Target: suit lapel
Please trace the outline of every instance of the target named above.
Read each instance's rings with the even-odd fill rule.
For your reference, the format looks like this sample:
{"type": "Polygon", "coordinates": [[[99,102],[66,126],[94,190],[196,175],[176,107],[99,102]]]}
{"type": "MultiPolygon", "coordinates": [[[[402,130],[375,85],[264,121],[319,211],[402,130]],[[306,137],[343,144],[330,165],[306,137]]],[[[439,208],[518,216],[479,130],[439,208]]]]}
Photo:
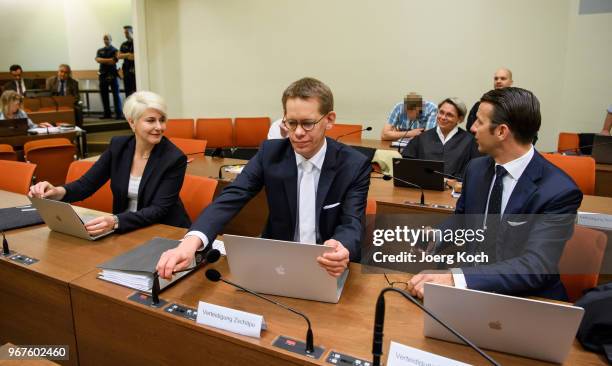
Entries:
{"type": "Polygon", "coordinates": [[[534,152],[534,156],[519,179],[511,195],[504,211],[504,215],[520,214],[537,190],[537,186],[536,182],[542,177],[542,164],[541,157],[538,152],[534,152]]]}
{"type": "Polygon", "coordinates": [[[292,223],[292,228],[295,228],[297,216],[297,204],[298,200],[297,193],[297,179],[298,175],[295,154],[288,140],[287,142],[288,146],[286,150],[286,158],[281,161],[282,166],[280,171],[285,172],[283,180],[288,206],[290,210],[292,223]]]}
{"type": "Polygon", "coordinates": [[[337,147],[334,142],[328,139],[327,144],[327,149],[318,184],[316,196],[316,222],[318,223],[323,204],[336,174],[336,165],[337,147]]]}
{"type": "Polygon", "coordinates": [[[165,145],[165,138],[164,136],[159,144],[155,145],[145,166],[142,177],[140,182],[138,196],[140,202],[142,199],[142,190],[152,175],[155,169],[161,169],[162,167],[160,163],[163,147],[159,145],[165,145]]]}
{"type": "Polygon", "coordinates": [[[116,162],[118,166],[117,172],[119,173],[115,175],[116,184],[115,186],[118,191],[118,203],[120,206],[119,212],[124,212],[127,208],[127,194],[130,174],[135,148],[135,138],[132,136],[126,147],[118,158],[116,162]]]}

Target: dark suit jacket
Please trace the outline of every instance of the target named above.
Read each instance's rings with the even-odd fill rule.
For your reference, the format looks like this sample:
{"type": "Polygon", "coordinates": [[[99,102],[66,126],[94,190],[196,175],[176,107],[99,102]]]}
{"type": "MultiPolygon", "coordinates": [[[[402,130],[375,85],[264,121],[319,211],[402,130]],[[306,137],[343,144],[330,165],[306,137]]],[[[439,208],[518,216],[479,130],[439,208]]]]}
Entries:
{"type": "Polygon", "coordinates": [[[188,228],[191,223],[179,197],[179,193],[183,183],[186,169],[186,156],[165,137],[153,149],[144,170],[138,193],[138,203],[136,212],[126,212],[129,201],[127,197],[130,173],[135,147],[135,136],[118,136],[112,138],[109,148],[102,154],[94,166],[79,179],[64,186],[67,192],[62,201],[71,202],[80,201],[92,195],[110,178],[113,195],[113,213],[119,217],[119,227],[118,232],[124,232],[157,223],[188,228]]]}
{"type": "MultiPolygon", "coordinates": [[[[75,97],[75,101],[78,101],[80,99],[79,88],[77,80],[70,78],[66,79],[65,91],[65,95],[75,97]]],[[[59,95],[58,88],[59,90],[59,85],[60,81],[56,75],[46,79],[46,89],[52,92],[53,95],[59,95]]]]}
{"type": "MultiPolygon", "coordinates": [[[[565,290],[559,279],[558,263],[566,242],[572,236],[574,219],[582,200],[582,193],[570,177],[546,160],[537,151],[521,176],[512,193],[505,209],[496,239],[496,249],[497,263],[472,267],[461,268],[464,273],[468,288],[510,294],[539,296],[558,299],[566,299],[565,290]]],[[[466,169],[462,195],[458,201],[455,214],[464,214],[465,220],[476,220],[480,222],[467,225],[482,227],[483,214],[486,208],[489,189],[494,173],[494,160],[487,156],[472,160],[466,169]]]]}
{"type": "MultiPolygon", "coordinates": [[[[12,80],[5,83],[2,88],[2,92],[9,90],[17,91],[17,87],[14,80],[12,80]]],[[[26,91],[34,88],[33,83],[33,81],[29,79],[23,79],[26,90],[26,91]]]]}
{"type": "MultiPolygon", "coordinates": [[[[295,236],[296,220],[299,203],[297,192],[297,180],[298,174],[295,155],[289,139],[265,140],[256,155],[252,158],[234,182],[226,188],[198,218],[191,229],[203,232],[212,241],[231,218],[254,196],[265,186],[269,210],[268,220],[262,235],[265,238],[293,241],[295,236]]],[[[365,218],[365,210],[369,185],[370,163],[363,154],[331,139],[327,138],[327,149],[318,185],[316,201],[317,227],[317,244],[332,238],[339,241],[349,250],[351,260],[358,260],[360,253],[360,245],[363,234],[362,222],[365,218]],[[324,209],[337,203],[338,205],[324,209]]]]}

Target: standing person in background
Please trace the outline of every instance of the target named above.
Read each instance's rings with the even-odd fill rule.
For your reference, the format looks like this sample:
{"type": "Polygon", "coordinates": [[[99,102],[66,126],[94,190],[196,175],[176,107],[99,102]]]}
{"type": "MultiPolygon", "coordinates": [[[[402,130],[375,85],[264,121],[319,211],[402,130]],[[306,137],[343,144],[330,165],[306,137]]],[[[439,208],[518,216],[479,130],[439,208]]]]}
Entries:
{"type": "Polygon", "coordinates": [[[404,138],[413,138],[425,131],[436,127],[436,123],[437,107],[431,101],[423,101],[421,95],[411,92],[405,97],[403,102],[397,103],[389,115],[388,122],[383,128],[381,136],[381,140],[396,140],[404,138]]]}
{"type": "Polygon", "coordinates": [[[117,55],[117,59],[123,59],[122,72],[123,70],[124,89],[126,98],[136,91],[135,65],[134,60],[133,30],[132,26],[127,25],[123,27],[125,36],[127,40],[121,44],[119,52],[117,55]]]}
{"type": "MultiPolygon", "coordinates": [[[[495,72],[494,77],[494,89],[499,89],[512,86],[513,84],[513,78],[511,70],[507,68],[500,68],[495,72]]],[[[466,124],[466,130],[471,132],[471,128],[473,124],[477,117],[476,115],[480,104],[479,100],[474,105],[469,112],[466,124]]]]}
{"type": "Polygon", "coordinates": [[[82,102],[80,101],[80,97],[78,81],[72,78],[72,75],[70,66],[66,64],[60,64],[58,70],[57,75],[51,77],[46,80],[46,89],[56,96],[71,96],[75,98],[74,100],[75,120],[77,126],[82,127],[83,118],[82,113],[82,102]]]}
{"type": "Polygon", "coordinates": [[[104,109],[103,119],[111,119],[111,114],[109,96],[109,86],[112,90],[113,98],[115,109],[116,119],[122,119],[121,101],[119,93],[119,85],[116,64],[118,60],[117,55],[118,50],[112,45],[112,38],[110,34],[105,34],[103,38],[105,47],[98,49],[95,60],[100,64],[99,69],[99,84],[101,97],[104,109]]]}
{"type": "Polygon", "coordinates": [[[2,91],[12,90],[16,92],[23,97],[25,94],[27,89],[32,89],[32,81],[28,79],[23,79],[22,76],[23,71],[21,65],[15,64],[10,66],[9,70],[14,80],[8,82],[3,85],[2,91]]]}

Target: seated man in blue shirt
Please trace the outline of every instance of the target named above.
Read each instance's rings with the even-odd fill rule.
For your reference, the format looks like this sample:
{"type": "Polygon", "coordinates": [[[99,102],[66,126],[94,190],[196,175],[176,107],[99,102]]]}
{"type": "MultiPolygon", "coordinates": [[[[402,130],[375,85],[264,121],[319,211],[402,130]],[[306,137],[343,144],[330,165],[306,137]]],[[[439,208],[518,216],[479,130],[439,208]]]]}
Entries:
{"type": "Polygon", "coordinates": [[[428,130],[436,127],[436,122],[437,108],[435,104],[429,101],[424,101],[420,95],[412,92],[405,97],[403,102],[400,102],[395,105],[389,116],[388,122],[384,127],[381,136],[381,140],[396,140],[404,138],[411,138],[420,135],[424,130],[428,130]]]}

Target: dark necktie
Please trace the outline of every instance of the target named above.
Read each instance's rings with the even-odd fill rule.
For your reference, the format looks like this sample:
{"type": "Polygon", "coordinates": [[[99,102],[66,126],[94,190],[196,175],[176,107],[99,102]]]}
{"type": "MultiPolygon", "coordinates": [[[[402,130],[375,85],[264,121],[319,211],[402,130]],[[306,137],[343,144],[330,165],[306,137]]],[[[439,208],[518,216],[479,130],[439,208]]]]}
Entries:
{"type": "Polygon", "coordinates": [[[501,219],[501,212],[503,188],[503,179],[507,172],[503,166],[497,165],[495,169],[495,180],[489,197],[486,221],[486,251],[489,256],[489,263],[496,261],[496,239],[501,219]]]}
{"type": "Polygon", "coordinates": [[[61,80],[60,93],[61,96],[65,96],[65,80],[61,80]]]}

